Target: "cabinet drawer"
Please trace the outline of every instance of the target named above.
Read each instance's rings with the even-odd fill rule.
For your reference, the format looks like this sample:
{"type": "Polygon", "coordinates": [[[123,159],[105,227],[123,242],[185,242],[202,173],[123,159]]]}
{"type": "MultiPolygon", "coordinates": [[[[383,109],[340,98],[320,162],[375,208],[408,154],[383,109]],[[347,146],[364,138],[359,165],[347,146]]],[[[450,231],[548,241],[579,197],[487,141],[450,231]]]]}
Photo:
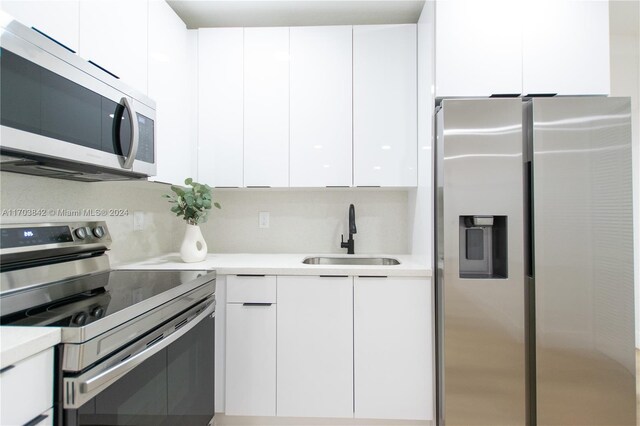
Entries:
{"type": "MultiPolygon", "coordinates": [[[[53,347],[14,364],[12,368],[7,367],[0,375],[0,387],[2,391],[1,400],[0,425],[22,425],[32,420],[49,409],[53,404],[53,347]]],[[[46,424],[46,420],[42,421],[46,424]]]]}
{"type": "Polygon", "coordinates": [[[276,276],[254,276],[232,275],[227,277],[227,303],[276,303],[276,276]]]}

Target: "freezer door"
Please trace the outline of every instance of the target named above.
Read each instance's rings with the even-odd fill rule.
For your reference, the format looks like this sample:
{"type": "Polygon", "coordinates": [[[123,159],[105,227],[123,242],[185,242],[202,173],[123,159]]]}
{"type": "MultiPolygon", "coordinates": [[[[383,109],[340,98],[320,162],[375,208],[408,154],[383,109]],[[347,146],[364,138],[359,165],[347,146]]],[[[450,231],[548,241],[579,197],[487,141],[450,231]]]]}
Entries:
{"type": "Polygon", "coordinates": [[[436,169],[437,283],[436,287],[438,352],[438,410],[439,424],[454,425],[522,425],[526,424],[525,389],[525,334],[523,244],[523,161],[522,104],[520,99],[444,100],[437,116],[436,169]]]}
{"type": "Polygon", "coordinates": [[[581,98],[534,99],[530,107],[533,162],[533,228],[536,331],[537,425],[636,425],[635,379],[631,145],[630,102],[628,98],[581,98]]]}

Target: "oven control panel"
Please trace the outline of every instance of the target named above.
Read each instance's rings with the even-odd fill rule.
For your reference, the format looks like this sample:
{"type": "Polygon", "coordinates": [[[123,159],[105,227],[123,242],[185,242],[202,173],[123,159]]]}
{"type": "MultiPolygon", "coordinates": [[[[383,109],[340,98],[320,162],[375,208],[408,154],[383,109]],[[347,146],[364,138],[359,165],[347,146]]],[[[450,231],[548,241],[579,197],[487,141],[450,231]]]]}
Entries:
{"type": "Polygon", "coordinates": [[[36,227],[25,227],[2,229],[0,232],[1,247],[4,248],[52,244],[70,242],[74,241],[68,226],[58,226],[36,227]]]}
{"type": "Polygon", "coordinates": [[[110,242],[110,237],[105,222],[100,221],[96,222],[87,222],[32,224],[3,224],[0,228],[0,250],[12,249],[29,248],[40,246],[57,245],[81,245],[100,242],[110,242]]]}

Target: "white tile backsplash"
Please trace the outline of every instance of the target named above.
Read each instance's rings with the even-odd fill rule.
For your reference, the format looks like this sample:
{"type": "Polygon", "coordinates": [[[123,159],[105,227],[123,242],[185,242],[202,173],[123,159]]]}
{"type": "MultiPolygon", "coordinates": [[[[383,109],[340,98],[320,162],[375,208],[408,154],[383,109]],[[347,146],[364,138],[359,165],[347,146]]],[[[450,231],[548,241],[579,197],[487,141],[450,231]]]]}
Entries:
{"type": "Polygon", "coordinates": [[[351,203],[355,205],[357,233],[354,237],[356,253],[408,253],[407,222],[407,190],[327,189],[314,190],[264,190],[216,191],[213,198],[222,204],[222,209],[213,211],[208,222],[201,226],[210,251],[224,253],[240,252],[249,253],[341,253],[347,251],[340,248],[340,235],[344,234],[346,242],[348,235],[348,208],[351,203]],[[260,228],[259,218],[260,212],[269,212],[269,228],[260,228]]]}
{"type": "Polygon", "coordinates": [[[0,222],[5,223],[14,223],[53,222],[83,220],[105,220],[113,239],[110,256],[114,263],[130,261],[175,251],[173,234],[179,222],[169,211],[167,201],[160,196],[167,191],[169,186],[146,182],[105,182],[87,183],[0,172],[0,222]],[[135,210],[144,213],[144,229],[140,231],[133,231],[133,219],[135,210]],[[85,211],[116,210],[116,214],[126,211],[125,215],[82,215],[85,211]],[[12,210],[37,210],[37,215],[24,214],[16,216],[12,210]],[[79,216],[66,215],[60,211],[68,212],[79,216]],[[41,215],[39,210],[45,210],[45,214],[41,215]]]}
{"type": "MultiPolygon", "coordinates": [[[[201,226],[210,252],[227,253],[345,253],[339,246],[341,232],[348,236],[348,206],[352,202],[355,206],[358,233],[354,236],[356,253],[379,253],[400,254],[409,253],[407,218],[407,190],[335,189],[321,190],[226,190],[214,191],[214,199],[222,204],[222,210],[214,209],[208,222],[201,226]],[[269,228],[259,228],[259,212],[269,212],[269,228]]],[[[170,191],[167,185],[148,182],[107,182],[85,183],[0,172],[0,208],[5,214],[0,217],[2,223],[26,223],[50,221],[106,220],[113,238],[110,256],[114,264],[147,258],[178,250],[185,229],[184,222],[168,211],[170,206],[161,195],[170,191]],[[69,216],[55,215],[35,216],[10,214],[12,209],[78,210],[89,209],[125,209],[128,214],[121,216],[69,216]],[[134,212],[143,212],[143,231],[134,231],[134,212]]]]}

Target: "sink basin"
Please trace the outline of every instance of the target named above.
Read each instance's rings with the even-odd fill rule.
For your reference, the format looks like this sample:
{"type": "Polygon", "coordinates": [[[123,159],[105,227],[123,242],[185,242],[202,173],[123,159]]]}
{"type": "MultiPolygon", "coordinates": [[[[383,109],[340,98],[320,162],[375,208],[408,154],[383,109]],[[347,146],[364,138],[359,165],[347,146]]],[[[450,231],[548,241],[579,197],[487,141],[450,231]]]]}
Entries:
{"type": "Polygon", "coordinates": [[[336,265],[399,265],[400,263],[397,259],[385,257],[341,257],[320,256],[316,257],[307,257],[301,262],[305,264],[336,265]]]}

